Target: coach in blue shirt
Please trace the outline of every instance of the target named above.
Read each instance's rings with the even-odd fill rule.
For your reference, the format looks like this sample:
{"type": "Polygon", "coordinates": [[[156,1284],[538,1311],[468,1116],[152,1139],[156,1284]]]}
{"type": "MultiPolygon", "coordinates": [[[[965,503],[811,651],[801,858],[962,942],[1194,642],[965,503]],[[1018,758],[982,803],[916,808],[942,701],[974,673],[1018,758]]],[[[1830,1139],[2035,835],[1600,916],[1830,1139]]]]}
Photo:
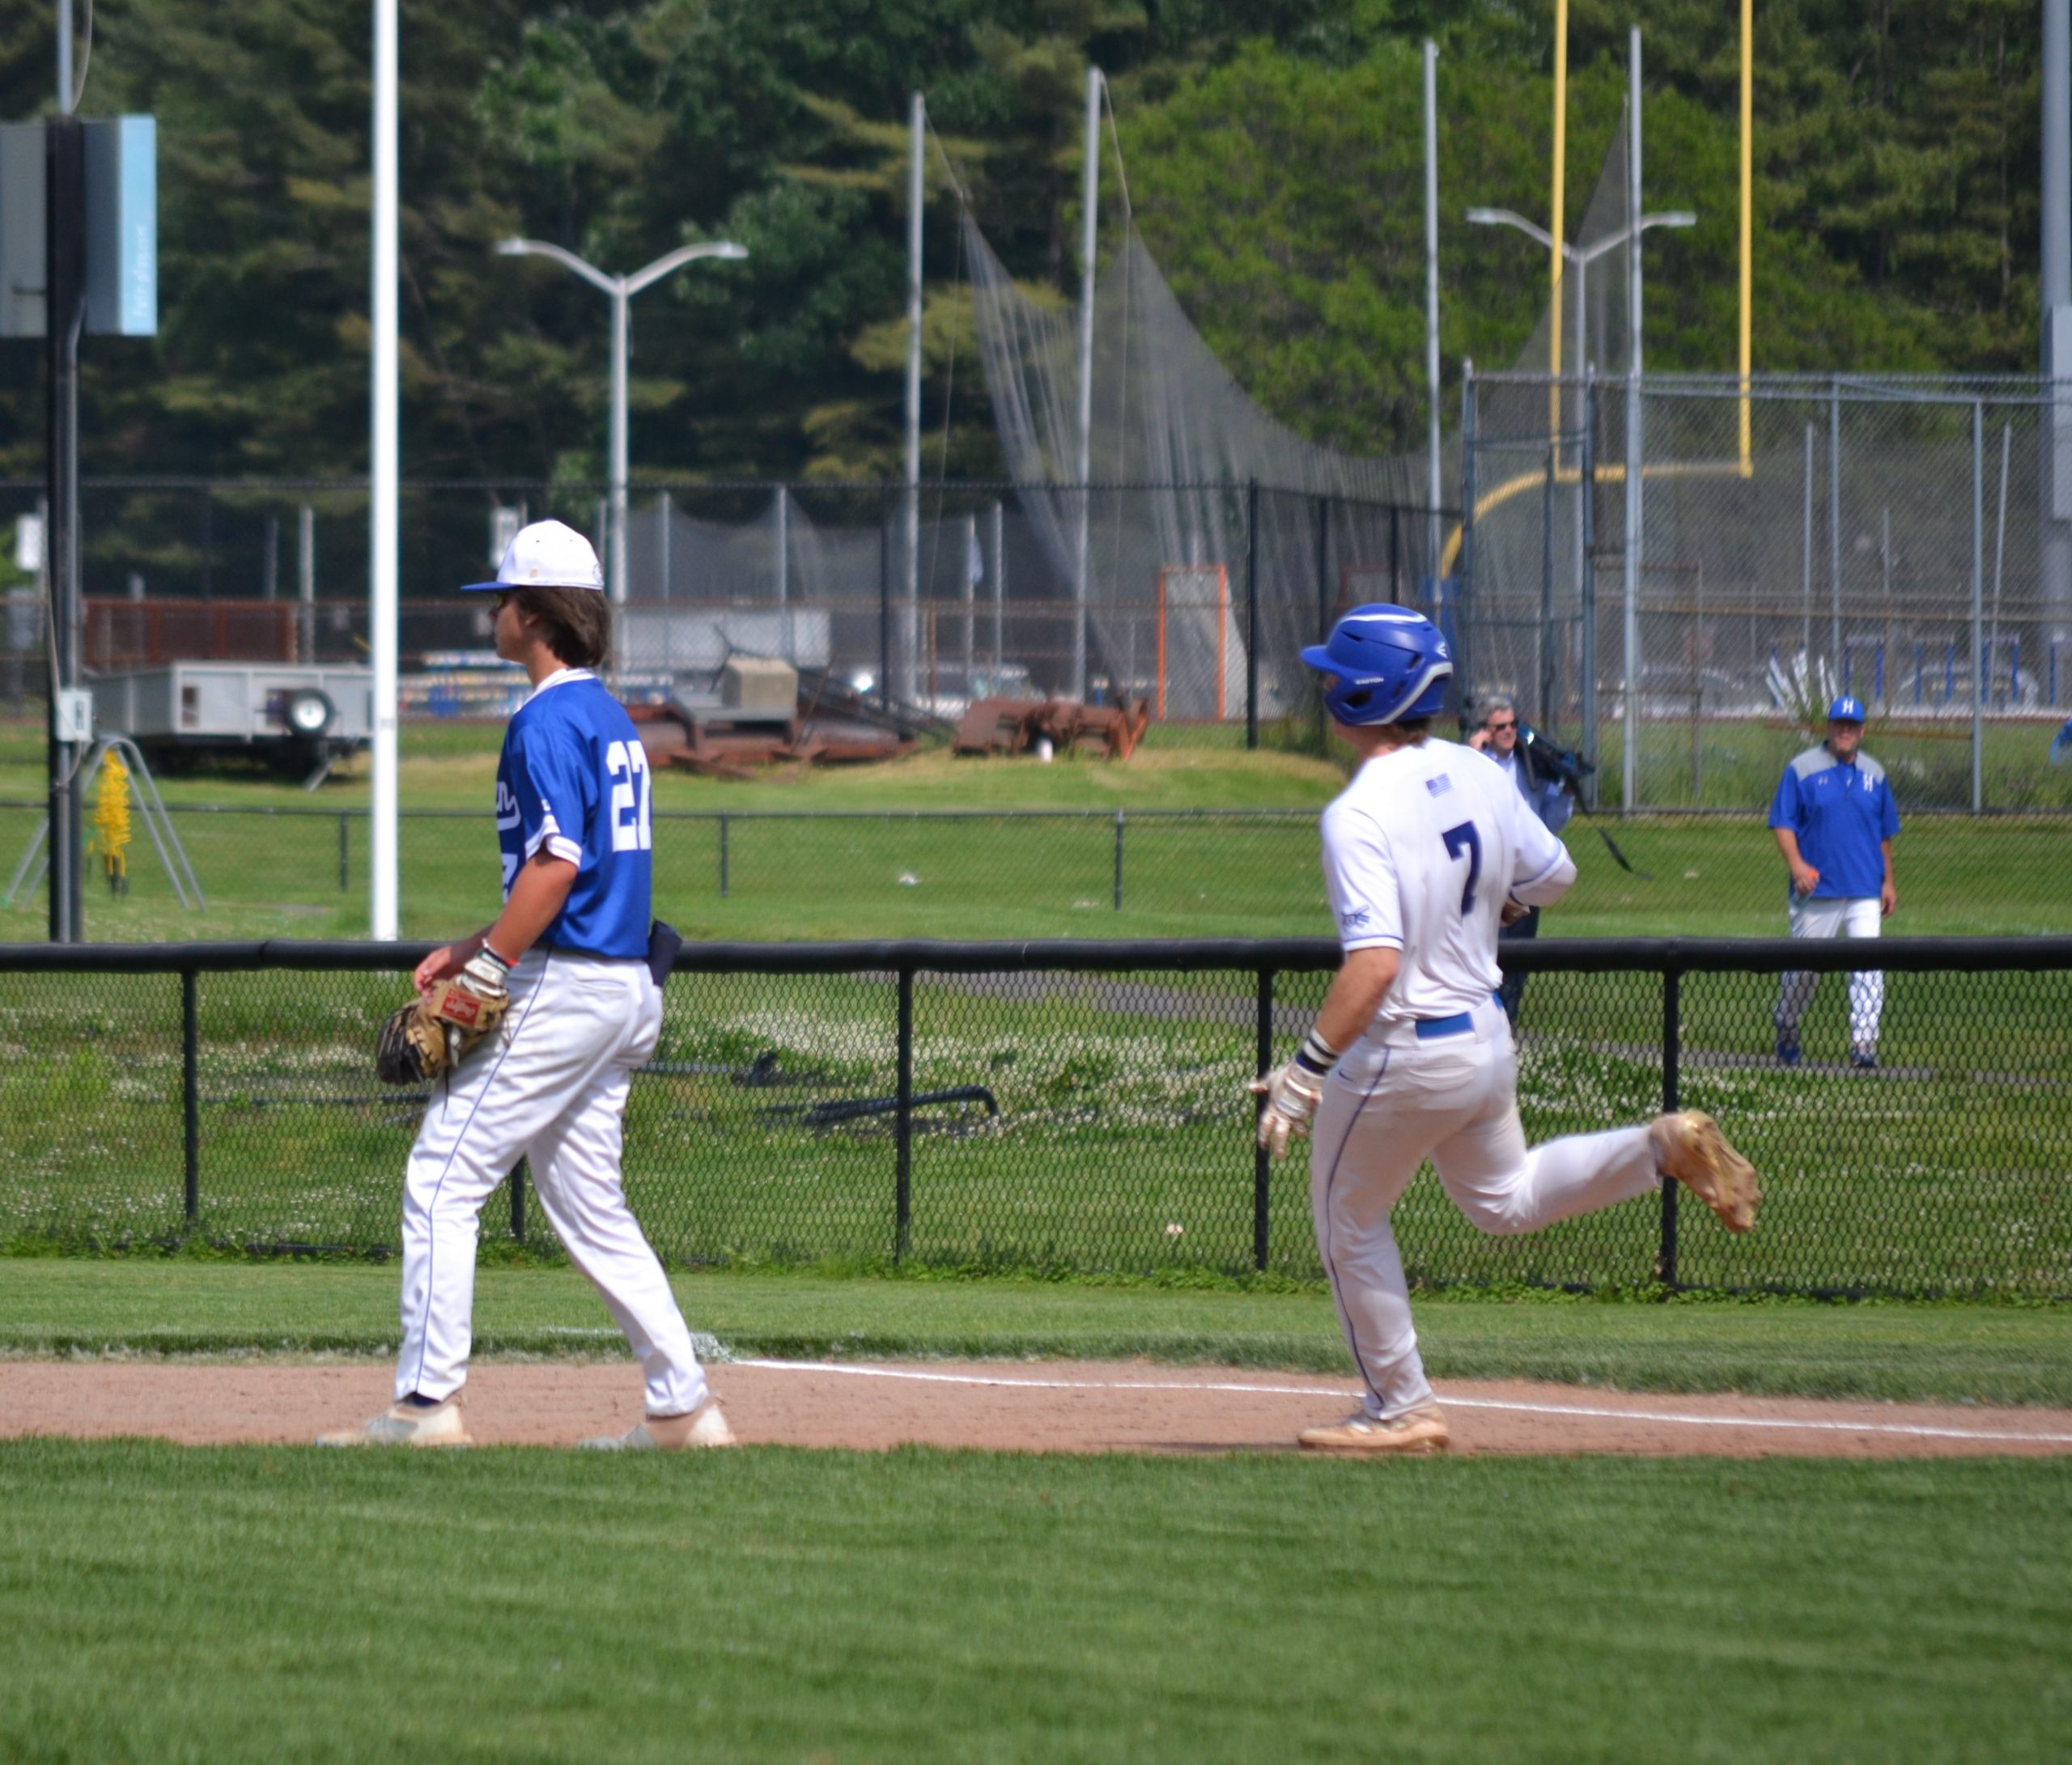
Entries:
{"type": "MultiPolygon", "coordinates": [[[[1788,868],[1790,931],[1793,937],[1875,937],[1896,904],[1892,843],[1899,831],[1898,813],[1884,770],[1860,749],[1865,712],[1859,700],[1845,694],[1830,704],[1827,742],[1800,753],[1785,768],[1768,819],[1788,868]]],[[[1882,971],[1852,974],[1849,987],[1852,1066],[1875,1068],[1883,997],[1882,971]]],[[[1775,1019],[1777,1058],[1786,1067],[1800,1059],[1799,1023],[1817,986],[1817,974],[1794,970],[1784,974],[1775,1019]]]]}

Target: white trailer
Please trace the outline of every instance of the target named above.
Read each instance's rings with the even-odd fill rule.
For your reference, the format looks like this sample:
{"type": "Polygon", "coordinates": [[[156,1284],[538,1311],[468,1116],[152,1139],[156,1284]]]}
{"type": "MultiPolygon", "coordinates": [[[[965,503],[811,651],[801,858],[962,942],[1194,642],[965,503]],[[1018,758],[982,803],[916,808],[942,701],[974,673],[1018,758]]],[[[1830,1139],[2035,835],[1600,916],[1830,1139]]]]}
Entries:
{"type": "Polygon", "coordinates": [[[183,661],[136,672],[99,677],[91,681],[98,729],[125,735],[160,768],[189,755],[237,753],[263,755],[290,770],[320,772],[368,743],[372,727],[372,670],[364,666],[183,661]]]}

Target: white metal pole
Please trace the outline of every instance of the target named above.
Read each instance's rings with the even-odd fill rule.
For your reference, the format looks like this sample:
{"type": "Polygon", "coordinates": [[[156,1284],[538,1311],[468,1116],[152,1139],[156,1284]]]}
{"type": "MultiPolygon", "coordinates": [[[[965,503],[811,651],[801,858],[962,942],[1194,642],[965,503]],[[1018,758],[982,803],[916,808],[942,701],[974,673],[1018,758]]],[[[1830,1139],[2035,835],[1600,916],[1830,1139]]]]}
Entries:
{"type": "Polygon", "coordinates": [[[1086,78],[1082,204],[1082,269],[1081,302],[1076,471],[1080,486],[1070,697],[1083,700],[1086,695],[1090,555],[1091,455],[1096,252],[1098,248],[1098,125],[1102,74],[1098,68],[1089,66],[1086,78]]]}
{"type": "Polygon", "coordinates": [[[1829,481],[1829,567],[1831,599],[1830,668],[1839,671],[1841,664],[1842,611],[1841,524],[1841,402],[1838,381],[1833,381],[1830,388],[1828,476],[1829,481]]]}
{"type": "Polygon", "coordinates": [[[993,601],[991,660],[996,691],[1002,663],[1003,647],[1004,558],[1004,503],[996,500],[992,511],[992,550],[991,587],[993,601]]]}
{"type": "MultiPolygon", "coordinates": [[[[964,691],[967,698],[976,696],[971,689],[975,664],[975,583],[970,571],[970,558],[979,551],[975,514],[967,513],[964,524],[963,559],[960,572],[962,577],[964,691]]],[[[979,554],[983,570],[983,554],[979,554]]]]}
{"type": "Polygon", "coordinates": [[[314,607],[315,589],[315,542],[313,506],[305,503],[299,507],[298,531],[298,660],[305,665],[314,663],[315,630],[314,607]]]}
{"type": "MultiPolygon", "coordinates": [[[[1582,469],[1586,450],[1582,431],[1589,417],[1585,384],[1587,375],[1587,256],[1578,251],[1568,259],[1576,270],[1575,305],[1575,350],[1570,371],[1577,383],[1574,389],[1576,482],[1572,558],[1578,617],[1591,599],[1585,578],[1589,565],[1586,550],[1586,519],[1584,505],[1590,492],[1582,469]]],[[[1552,719],[1560,709],[1551,698],[1542,706],[1542,715],[1552,719]]],[[[1566,653],[1566,644],[1553,646],[1557,668],[1566,653]]]]}
{"type": "Polygon", "coordinates": [[[2040,415],[2044,428],[2039,443],[2038,493],[2040,591],[2049,642],[2072,633],[2072,6],[2065,0],[2043,0],[2040,36],[2040,319],[2041,368],[2049,404],[2040,415]]]}
{"type": "Polygon", "coordinates": [[[1428,514],[1425,566],[1433,579],[1432,591],[1435,615],[1442,613],[1437,573],[1441,548],[1439,509],[1441,501],[1441,360],[1439,326],[1438,188],[1436,80],[1437,45],[1428,38],[1424,45],[1424,166],[1428,410],[1428,514]]]}
{"type": "Polygon", "coordinates": [[[1805,425],[1804,445],[1804,479],[1802,513],[1802,657],[1810,678],[1811,663],[1811,643],[1813,569],[1813,503],[1815,425],[1809,422],[1805,425]]]}
{"type": "Polygon", "coordinates": [[[628,549],[626,541],[629,463],[629,416],[630,293],[625,278],[616,278],[612,291],[612,357],[609,510],[610,597],[614,605],[623,605],[628,599],[628,549]]]}
{"type": "Polygon", "coordinates": [[[669,678],[669,691],[674,693],[673,613],[673,509],[672,493],[665,490],[660,494],[657,507],[657,540],[658,575],[662,607],[664,642],[664,670],[669,678]]]}
{"type": "Polygon", "coordinates": [[[73,40],[73,20],[71,0],[58,0],[57,28],[57,108],[59,114],[70,114],[73,109],[74,93],[73,40]]]}
{"type": "MultiPolygon", "coordinates": [[[[1999,477],[1991,624],[1987,644],[1989,663],[1997,650],[2000,634],[2002,599],[2008,488],[2012,425],[2004,423],[1999,477]]],[[[1889,516],[1887,513],[1887,545],[1889,549],[1889,516]]],[[[2010,708],[2012,693],[2012,672],[2010,669],[2010,708]]]]}
{"type": "Polygon", "coordinates": [[[370,532],[370,639],[373,669],[370,851],[370,930],[376,940],[395,940],[399,935],[399,856],[397,751],[398,588],[399,542],[397,16],[397,0],[375,0],[373,88],[370,532]]]}
{"type": "Polygon", "coordinates": [[[911,98],[907,313],[908,340],[906,391],[905,597],[898,663],[898,695],[911,704],[917,695],[919,578],[919,567],[922,339],[923,303],[923,166],[925,111],[923,95],[916,91],[911,98]]]}
{"type": "Polygon", "coordinates": [[[1974,401],[1972,409],[1971,615],[1972,681],[1971,779],[1971,810],[1975,816],[1983,809],[1982,762],[1985,664],[1981,652],[1983,634],[1983,401],[1974,401]]]}
{"type": "Polygon", "coordinates": [[[776,600],[783,610],[780,619],[782,648],[784,659],[796,665],[793,618],[789,608],[788,560],[788,488],[780,483],[776,491],[775,528],[776,600]]]}
{"type": "Polygon", "coordinates": [[[1638,702],[1642,684],[1638,599],[1642,536],[1643,459],[1641,380],[1643,360],[1641,240],[1642,134],[1641,32],[1636,26],[1629,32],[1628,270],[1628,357],[1626,395],[1622,645],[1625,689],[1623,696],[1622,808],[1630,812],[1637,807],[1639,728],[1638,702]]]}

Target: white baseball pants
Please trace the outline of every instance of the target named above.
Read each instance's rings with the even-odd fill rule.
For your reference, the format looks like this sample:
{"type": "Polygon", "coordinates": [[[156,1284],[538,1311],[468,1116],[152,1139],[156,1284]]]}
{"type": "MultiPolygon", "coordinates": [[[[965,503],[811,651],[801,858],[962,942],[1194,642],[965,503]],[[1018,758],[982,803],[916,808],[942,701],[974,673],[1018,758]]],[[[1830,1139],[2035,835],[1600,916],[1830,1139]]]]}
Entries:
{"type": "MultiPolygon", "coordinates": [[[[1881,934],[1882,918],[1879,897],[1793,899],[1790,906],[1790,929],[1792,938],[1875,937],[1881,934]]],[[[1883,971],[1860,971],[1849,975],[1849,1012],[1852,1047],[1874,1050],[1879,1039],[1883,991],[1883,971]]],[[[1809,971],[1788,971],[1782,978],[1775,1021],[1781,1040],[1796,1042],[1800,1022],[1821,977],[1809,971]]]]}
{"type": "Polygon", "coordinates": [[[646,1412],[661,1416],[690,1413],[706,1398],[706,1385],[688,1330],[660,1264],[626,1203],[622,1178],[622,1118],[632,1070],[652,1055],[661,1028],[662,995],[643,965],[534,950],[511,971],[511,1005],[501,1030],[439,1083],[429,1102],[407,1169],[402,1223],[401,1348],[395,1394],[442,1399],[463,1385],[467,1372],[479,1211],[522,1156],[527,1156],[537,1197],[573,1262],[593,1283],[644,1368],[646,1412]]]}
{"type": "Polygon", "coordinates": [[[1432,1399],[1411,1319],[1408,1284],[1390,1221],[1391,1210],[1428,1156],[1450,1199],[1476,1228],[1490,1235],[1518,1234],[1655,1191],[1659,1180],[1646,1126],[1569,1136],[1528,1150],[1516,1105],[1516,1055],[1502,1008],[1493,1003],[1476,1009],[1471,1031],[1419,1041],[1406,1025],[1382,1042],[1363,1037],[1331,1073],[1314,1126],[1311,1163],[1313,1206],[1318,1241],[1343,1327],[1366,1390],[1365,1412],[1386,1419],[1432,1399]]]}

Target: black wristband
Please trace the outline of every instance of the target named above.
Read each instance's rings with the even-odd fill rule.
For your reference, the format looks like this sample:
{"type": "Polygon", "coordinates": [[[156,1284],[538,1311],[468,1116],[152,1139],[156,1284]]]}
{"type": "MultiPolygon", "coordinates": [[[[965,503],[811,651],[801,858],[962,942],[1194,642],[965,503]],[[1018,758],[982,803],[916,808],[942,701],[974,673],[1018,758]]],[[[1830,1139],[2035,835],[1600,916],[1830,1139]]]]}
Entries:
{"type": "Polygon", "coordinates": [[[514,965],[512,961],[498,953],[485,939],[478,947],[478,953],[486,957],[491,961],[507,972],[514,965]]]}
{"type": "Polygon", "coordinates": [[[1328,1073],[1340,1059],[1341,1051],[1327,1042],[1313,1029],[1293,1058],[1296,1064],[1321,1076],[1328,1073]]]}

